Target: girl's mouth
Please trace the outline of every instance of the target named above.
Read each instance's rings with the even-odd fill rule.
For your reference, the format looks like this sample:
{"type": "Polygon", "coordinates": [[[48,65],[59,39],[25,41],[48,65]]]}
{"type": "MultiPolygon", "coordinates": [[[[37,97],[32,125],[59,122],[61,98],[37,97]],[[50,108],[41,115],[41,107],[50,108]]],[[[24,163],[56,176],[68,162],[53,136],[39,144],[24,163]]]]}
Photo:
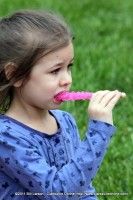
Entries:
{"type": "Polygon", "coordinates": [[[55,102],[59,103],[63,102],[63,100],[59,98],[58,97],[67,91],[62,91],[60,92],[54,96],[54,98],[55,102]]]}

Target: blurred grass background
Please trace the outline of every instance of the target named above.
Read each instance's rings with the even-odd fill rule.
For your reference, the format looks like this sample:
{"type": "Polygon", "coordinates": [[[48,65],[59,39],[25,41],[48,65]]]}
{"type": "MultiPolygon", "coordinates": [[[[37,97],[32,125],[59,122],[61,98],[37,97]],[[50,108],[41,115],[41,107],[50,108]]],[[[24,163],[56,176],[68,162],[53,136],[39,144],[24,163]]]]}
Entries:
{"type": "MultiPolygon", "coordinates": [[[[72,90],[79,91],[95,91],[107,89],[112,90],[118,89],[118,90],[126,92],[127,96],[126,99],[121,99],[115,108],[114,113],[114,123],[118,128],[118,129],[115,135],[112,139],[104,160],[93,182],[97,192],[108,192],[113,193],[120,192],[124,192],[128,193],[128,196],[109,196],[103,195],[99,196],[99,200],[109,200],[132,199],[133,193],[133,115],[133,108],[132,104],[133,98],[133,94],[132,90],[133,86],[133,12],[133,0],[85,0],[80,1],[74,0],[69,0],[65,1],[61,0],[0,0],[0,18],[7,15],[18,9],[45,9],[52,10],[64,16],[64,17],[71,27],[74,33],[76,38],[74,42],[75,50],[75,63],[72,70],[73,74],[73,83],[72,90]]],[[[88,101],[79,101],[77,102],[67,102],[62,105],[61,109],[65,110],[73,114],[77,121],[81,138],[84,138],[84,134],[87,128],[88,115],[87,113],[88,101]]]]}

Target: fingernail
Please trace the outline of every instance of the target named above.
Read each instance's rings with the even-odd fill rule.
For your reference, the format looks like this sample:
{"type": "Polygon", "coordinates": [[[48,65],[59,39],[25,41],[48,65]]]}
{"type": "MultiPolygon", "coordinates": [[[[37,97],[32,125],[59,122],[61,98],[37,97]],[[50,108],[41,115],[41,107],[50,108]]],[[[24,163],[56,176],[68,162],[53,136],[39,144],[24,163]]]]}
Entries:
{"type": "Polygon", "coordinates": [[[121,95],[124,99],[126,97],[126,93],[122,92],[121,95]]]}

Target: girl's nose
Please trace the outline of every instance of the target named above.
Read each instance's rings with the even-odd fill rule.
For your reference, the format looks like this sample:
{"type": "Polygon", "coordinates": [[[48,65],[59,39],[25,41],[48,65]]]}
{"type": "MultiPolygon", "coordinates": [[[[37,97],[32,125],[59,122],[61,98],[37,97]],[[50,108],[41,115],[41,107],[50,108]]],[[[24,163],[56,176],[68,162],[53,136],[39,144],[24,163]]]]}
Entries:
{"type": "Polygon", "coordinates": [[[69,72],[65,73],[61,78],[60,80],[60,84],[61,88],[63,86],[68,86],[72,84],[72,79],[71,72],[69,72]]]}

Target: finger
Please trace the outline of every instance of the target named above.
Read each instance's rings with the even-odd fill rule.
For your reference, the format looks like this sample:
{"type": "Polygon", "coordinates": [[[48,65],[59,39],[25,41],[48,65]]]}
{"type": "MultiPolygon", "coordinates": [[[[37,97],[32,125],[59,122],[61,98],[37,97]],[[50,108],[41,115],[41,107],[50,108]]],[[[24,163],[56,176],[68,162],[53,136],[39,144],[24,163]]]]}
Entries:
{"type": "MultiPolygon", "coordinates": [[[[117,93],[121,93],[119,91],[115,90],[117,91],[112,91],[106,94],[101,100],[100,104],[102,107],[106,107],[108,105],[112,98],[113,99],[117,94],[117,93]]],[[[119,94],[119,96],[120,95],[122,94],[119,94]]]]}
{"type": "Polygon", "coordinates": [[[109,93],[111,91],[107,90],[103,90],[105,91],[99,91],[93,94],[92,98],[91,99],[90,104],[94,102],[96,103],[100,103],[100,102],[103,98],[103,97],[109,93]]]}
{"type": "Polygon", "coordinates": [[[109,101],[106,107],[107,108],[112,111],[114,107],[118,101],[121,97],[121,92],[117,92],[115,96],[109,101]]]}

